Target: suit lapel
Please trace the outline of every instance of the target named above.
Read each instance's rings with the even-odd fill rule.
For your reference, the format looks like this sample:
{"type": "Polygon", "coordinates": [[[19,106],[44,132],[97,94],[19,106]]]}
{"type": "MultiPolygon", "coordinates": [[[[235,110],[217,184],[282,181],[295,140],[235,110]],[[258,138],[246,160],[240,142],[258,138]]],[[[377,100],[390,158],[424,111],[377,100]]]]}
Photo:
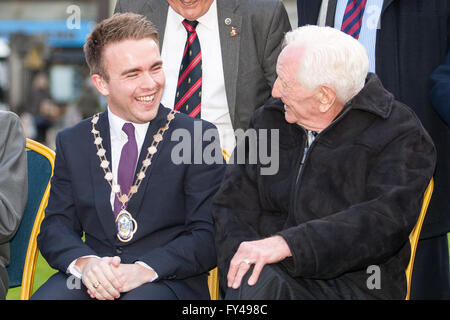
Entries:
{"type": "MultiPolygon", "coordinates": [[[[161,153],[161,150],[164,146],[167,139],[171,140],[167,130],[163,136],[163,140],[159,143],[158,147],[158,151],[153,156],[151,164],[146,170],[145,177],[142,181],[137,193],[133,195],[131,199],[128,204],[127,209],[135,219],[138,217],[141,211],[140,209],[148,184],[149,179],[154,168],[157,162],[158,157],[161,153]]],[[[167,121],[167,116],[170,110],[160,105],[159,108],[158,113],[156,118],[150,122],[143,145],[142,146],[136,168],[135,176],[141,170],[142,163],[147,155],[147,150],[151,145],[153,141],[153,137],[161,127],[165,125],[167,121]]]]}
{"type": "MultiPolygon", "coordinates": [[[[92,139],[92,148],[93,152],[89,156],[90,158],[93,188],[96,210],[101,224],[108,239],[113,240],[116,233],[115,229],[114,214],[111,206],[110,199],[111,189],[109,183],[104,179],[105,174],[103,170],[100,166],[100,161],[97,155],[97,150],[92,139]]],[[[103,140],[103,146],[106,151],[106,159],[111,162],[111,154],[110,131],[107,110],[100,115],[96,128],[100,131],[100,134],[103,140]]]]}
{"type": "Polygon", "coordinates": [[[384,0],[383,5],[383,6],[382,10],[381,15],[383,15],[384,11],[391,5],[394,0],[384,0]]]}
{"type": "Polygon", "coordinates": [[[168,8],[169,6],[167,1],[158,0],[156,1],[146,1],[144,8],[140,12],[144,15],[150,18],[151,22],[156,26],[158,30],[159,45],[160,53],[162,48],[164,37],[165,30],[167,19],[168,8]]]}
{"type": "Polygon", "coordinates": [[[236,12],[239,5],[236,0],[217,0],[218,19],[222,56],[225,86],[227,99],[232,123],[234,123],[235,115],[236,91],[237,81],[239,69],[239,57],[241,34],[243,31],[241,28],[242,20],[242,16],[236,12]],[[232,36],[232,31],[235,27],[236,36],[232,36]]]}

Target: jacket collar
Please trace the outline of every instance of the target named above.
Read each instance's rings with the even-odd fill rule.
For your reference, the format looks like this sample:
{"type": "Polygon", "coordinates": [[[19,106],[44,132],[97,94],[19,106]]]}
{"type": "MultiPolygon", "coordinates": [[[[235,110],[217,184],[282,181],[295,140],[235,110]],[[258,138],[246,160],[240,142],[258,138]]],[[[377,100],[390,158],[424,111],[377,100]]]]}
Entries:
{"type": "Polygon", "coordinates": [[[382,86],[381,82],[377,76],[373,73],[369,73],[366,79],[363,89],[344,106],[344,109],[347,108],[357,109],[365,111],[370,112],[381,117],[385,119],[388,118],[391,112],[394,99],[393,95],[389,92],[382,86]]]}

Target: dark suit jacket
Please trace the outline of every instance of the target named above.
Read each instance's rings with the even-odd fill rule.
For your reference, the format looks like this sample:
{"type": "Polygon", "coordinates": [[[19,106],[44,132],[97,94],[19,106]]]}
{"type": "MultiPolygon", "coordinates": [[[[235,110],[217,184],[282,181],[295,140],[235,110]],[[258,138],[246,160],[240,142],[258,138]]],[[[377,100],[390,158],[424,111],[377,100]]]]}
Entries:
{"type": "MultiPolygon", "coordinates": [[[[93,140],[91,118],[87,119],[59,134],[56,141],[57,150],[49,202],[38,239],[38,245],[44,257],[52,267],[65,272],[72,261],[84,255],[111,256],[120,256],[123,263],[132,263],[136,261],[143,261],[153,268],[159,275],[158,281],[164,281],[180,299],[209,299],[207,283],[208,270],[216,265],[216,257],[213,240],[213,223],[211,213],[211,198],[218,188],[223,175],[224,165],[218,164],[207,165],[203,164],[174,164],[171,157],[173,147],[180,142],[171,141],[171,134],[175,129],[184,128],[194,137],[194,120],[183,114],[177,114],[167,130],[137,193],[131,199],[127,209],[137,221],[138,227],[133,239],[127,243],[122,243],[117,239],[113,213],[110,202],[110,187],[105,179],[93,140]],[[80,238],[85,233],[85,244],[80,238]]],[[[157,117],[150,123],[138,162],[138,170],[158,129],[166,123],[166,117],[170,110],[161,105],[157,117]]],[[[109,128],[107,112],[101,114],[96,128],[101,132],[107,159],[111,159],[109,128]]],[[[201,122],[203,131],[214,128],[212,124],[202,120],[196,120],[201,122]]]]}
{"type": "MultiPolygon", "coordinates": [[[[280,0],[217,0],[218,20],[222,54],[222,65],[224,73],[225,86],[230,115],[234,130],[238,128],[246,129],[253,111],[263,105],[270,96],[272,87],[276,77],[276,62],[281,49],[281,43],[285,33],[291,29],[290,23],[284,6],[280,0]],[[239,36],[231,37],[230,33],[234,26],[239,36]],[[230,18],[232,22],[229,26],[225,24],[225,18],[230,18]]],[[[155,24],[159,32],[160,48],[162,48],[168,8],[168,2],[164,0],[118,0],[115,12],[136,12],[144,15],[155,24]]]]}
{"type": "MultiPolygon", "coordinates": [[[[446,233],[450,230],[450,183],[450,129],[430,105],[428,80],[430,75],[444,60],[449,45],[450,1],[446,0],[385,0],[382,8],[380,26],[377,31],[376,48],[376,73],[382,82],[384,87],[395,95],[396,99],[406,104],[414,110],[431,136],[436,147],[438,156],[435,176],[435,188],[420,237],[425,238],[446,233]]],[[[297,0],[299,26],[317,23],[321,0],[297,0]]]]}

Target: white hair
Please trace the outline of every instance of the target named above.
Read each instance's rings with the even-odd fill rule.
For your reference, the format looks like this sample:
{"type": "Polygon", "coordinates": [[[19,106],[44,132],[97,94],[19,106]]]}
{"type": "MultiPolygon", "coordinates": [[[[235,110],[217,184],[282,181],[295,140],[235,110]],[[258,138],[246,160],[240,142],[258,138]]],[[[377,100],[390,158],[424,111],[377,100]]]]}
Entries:
{"type": "Polygon", "coordinates": [[[369,61],[365,48],[354,38],[336,29],[329,27],[321,27],[309,25],[293,30],[285,35],[284,47],[292,45],[303,49],[303,54],[301,57],[297,78],[300,84],[311,91],[322,85],[331,87],[335,90],[337,98],[341,103],[346,103],[358,93],[364,86],[369,67],[369,61]]]}

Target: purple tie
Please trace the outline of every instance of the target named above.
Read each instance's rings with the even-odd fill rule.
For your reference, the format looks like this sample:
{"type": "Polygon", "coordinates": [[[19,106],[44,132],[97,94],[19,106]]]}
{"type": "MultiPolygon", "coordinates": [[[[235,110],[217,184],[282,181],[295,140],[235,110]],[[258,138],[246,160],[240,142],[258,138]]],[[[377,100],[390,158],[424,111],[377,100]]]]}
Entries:
{"type": "MultiPolygon", "coordinates": [[[[138,156],[138,152],[137,145],[135,137],[135,129],[132,123],[124,123],[122,130],[128,135],[128,140],[122,148],[118,170],[118,183],[120,186],[122,194],[128,194],[131,186],[133,183],[135,168],[138,156]]],[[[118,200],[118,198],[116,195],[114,202],[114,213],[116,218],[121,209],[123,204],[118,200]]]]}

